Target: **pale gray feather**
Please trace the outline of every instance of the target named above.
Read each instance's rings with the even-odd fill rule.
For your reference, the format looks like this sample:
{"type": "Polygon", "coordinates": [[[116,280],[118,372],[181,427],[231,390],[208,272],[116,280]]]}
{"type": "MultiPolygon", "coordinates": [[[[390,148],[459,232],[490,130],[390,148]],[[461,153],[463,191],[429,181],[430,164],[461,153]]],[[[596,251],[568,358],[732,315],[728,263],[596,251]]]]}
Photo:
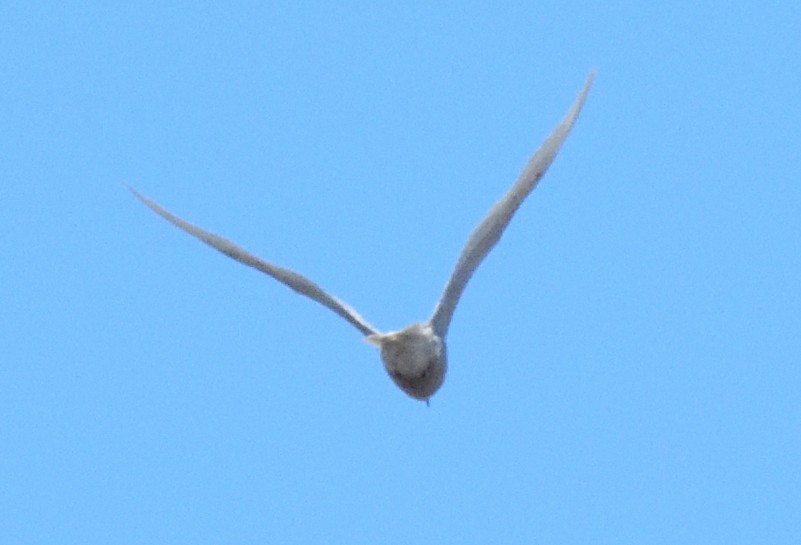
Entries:
{"type": "Polygon", "coordinates": [[[538,183],[552,162],[575,122],[586,99],[594,76],[594,71],[588,77],[581,91],[565,117],[530,159],[512,187],[493,207],[468,238],[455,267],[430,320],[434,332],[444,339],[446,335],[455,309],[469,279],[485,257],[496,244],[516,211],[524,200],[538,183]]]}
{"type": "Polygon", "coordinates": [[[295,291],[327,307],[349,322],[365,335],[381,334],[349,305],[330,294],[305,277],[291,270],[274,265],[255,256],[226,239],[202,229],[176,216],[159,205],[139,193],[134,188],[129,188],[135,196],[156,213],[191,235],[199,239],[224,254],[244,264],[254,268],[270,276],[283,283],[295,291]]]}
{"type": "Polygon", "coordinates": [[[152,210],[175,225],[233,259],[267,274],[285,284],[297,292],[329,308],[345,319],[365,335],[366,340],[380,349],[385,369],[396,384],[410,396],[427,402],[443,383],[447,368],[447,349],[445,339],[454,310],[470,278],[485,257],[498,241],[515,212],[543,175],[553,160],[576,120],[587,96],[594,74],[591,73],[569,112],[529,161],[513,186],[493,207],[469,237],[430,320],[425,323],[414,323],[400,330],[382,334],[374,328],[351,307],[325,291],[302,275],[259,259],[228,240],[188,223],[132,189],[133,194],[152,210]]]}

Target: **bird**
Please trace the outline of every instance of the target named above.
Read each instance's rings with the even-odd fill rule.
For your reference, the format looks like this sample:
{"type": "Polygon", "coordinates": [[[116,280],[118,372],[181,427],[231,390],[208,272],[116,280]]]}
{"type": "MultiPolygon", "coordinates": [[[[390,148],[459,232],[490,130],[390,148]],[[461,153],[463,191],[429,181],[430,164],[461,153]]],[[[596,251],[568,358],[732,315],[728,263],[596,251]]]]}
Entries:
{"type": "Polygon", "coordinates": [[[266,261],[250,253],[229,240],[205,230],[180,218],[131,187],[130,192],[151,210],[184,231],[231,258],[268,275],[295,291],[330,309],[360,331],[366,341],[379,349],[384,368],[395,384],[411,398],[429,403],[430,399],[441,387],[448,368],[446,339],[454,311],[470,278],[487,255],[497,243],[515,213],[546,172],[575,123],[584,105],[595,75],[594,71],[588,75],[582,88],[567,113],[538,149],[530,158],[513,185],[493,206],[469,236],[430,318],[424,322],[416,322],[397,331],[381,332],[364,319],[355,309],[301,274],[266,261]]]}

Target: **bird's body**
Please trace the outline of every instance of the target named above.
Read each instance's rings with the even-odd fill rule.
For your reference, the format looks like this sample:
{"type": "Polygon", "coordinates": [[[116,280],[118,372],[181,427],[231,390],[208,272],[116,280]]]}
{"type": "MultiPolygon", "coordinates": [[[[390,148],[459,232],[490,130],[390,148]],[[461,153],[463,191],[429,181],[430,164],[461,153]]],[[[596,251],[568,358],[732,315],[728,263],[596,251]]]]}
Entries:
{"type": "Polygon", "coordinates": [[[233,259],[267,274],[298,292],[327,307],[349,322],[362,333],[367,341],[379,348],[385,369],[397,386],[410,396],[427,402],[442,384],[447,368],[446,338],[452,315],[468,281],[481,262],[498,241],[513,215],[547,170],[576,120],[588,93],[593,77],[591,73],[583,88],[567,115],[531,158],[510,190],[498,201],[470,235],[430,319],[423,323],[415,323],[403,329],[388,333],[381,333],[351,307],[300,274],[260,259],[231,242],[181,219],[132,189],[133,194],[155,212],[180,228],[233,259]]]}
{"type": "Polygon", "coordinates": [[[426,401],[438,390],[442,383],[447,369],[447,358],[445,341],[435,333],[430,324],[415,323],[399,331],[383,334],[367,335],[366,340],[380,349],[382,361],[387,372],[395,383],[411,397],[426,401]]]}

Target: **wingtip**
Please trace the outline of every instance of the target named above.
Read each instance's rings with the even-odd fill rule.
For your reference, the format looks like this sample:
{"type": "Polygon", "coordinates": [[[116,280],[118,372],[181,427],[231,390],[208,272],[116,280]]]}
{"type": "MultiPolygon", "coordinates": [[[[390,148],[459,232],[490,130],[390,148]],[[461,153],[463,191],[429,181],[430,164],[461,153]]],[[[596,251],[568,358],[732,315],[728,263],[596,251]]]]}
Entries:
{"type": "Polygon", "coordinates": [[[591,89],[596,73],[596,69],[592,69],[589,73],[582,88],[578,94],[572,106],[563,119],[561,125],[557,129],[557,131],[561,130],[565,131],[563,136],[566,137],[582,110],[591,89]]]}
{"type": "Polygon", "coordinates": [[[597,70],[593,68],[586,77],[584,85],[579,93],[577,103],[583,105],[584,102],[588,94],[596,76],[597,70]]]}
{"type": "Polygon", "coordinates": [[[134,187],[127,185],[128,190],[143,204],[154,212],[171,222],[179,226],[182,221],[175,217],[168,211],[147,197],[137,191],[134,187]]]}
{"type": "Polygon", "coordinates": [[[135,197],[139,200],[146,204],[148,204],[149,200],[140,193],[132,186],[129,184],[124,184],[124,185],[133,195],[135,197]]]}

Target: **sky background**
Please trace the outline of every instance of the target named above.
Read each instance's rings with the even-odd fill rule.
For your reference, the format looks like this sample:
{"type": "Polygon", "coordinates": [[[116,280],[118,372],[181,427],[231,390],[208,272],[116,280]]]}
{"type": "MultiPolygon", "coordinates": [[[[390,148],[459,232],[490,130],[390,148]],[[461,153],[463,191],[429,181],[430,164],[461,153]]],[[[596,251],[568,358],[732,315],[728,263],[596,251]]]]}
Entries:
{"type": "Polygon", "coordinates": [[[7,2],[0,9],[0,540],[9,544],[261,543],[792,544],[801,542],[801,8],[795,1],[663,4],[612,2],[369,2],[137,3],[123,8],[104,3],[7,2]],[[468,286],[449,332],[449,375],[429,406],[406,397],[385,374],[377,352],[346,321],[276,282],[205,247],[145,209],[125,188],[128,183],[176,213],[277,263],[300,271],[354,306],[379,329],[392,330],[429,316],[467,236],[566,112],[591,69],[598,73],[584,111],[554,164],[468,286]]]}

